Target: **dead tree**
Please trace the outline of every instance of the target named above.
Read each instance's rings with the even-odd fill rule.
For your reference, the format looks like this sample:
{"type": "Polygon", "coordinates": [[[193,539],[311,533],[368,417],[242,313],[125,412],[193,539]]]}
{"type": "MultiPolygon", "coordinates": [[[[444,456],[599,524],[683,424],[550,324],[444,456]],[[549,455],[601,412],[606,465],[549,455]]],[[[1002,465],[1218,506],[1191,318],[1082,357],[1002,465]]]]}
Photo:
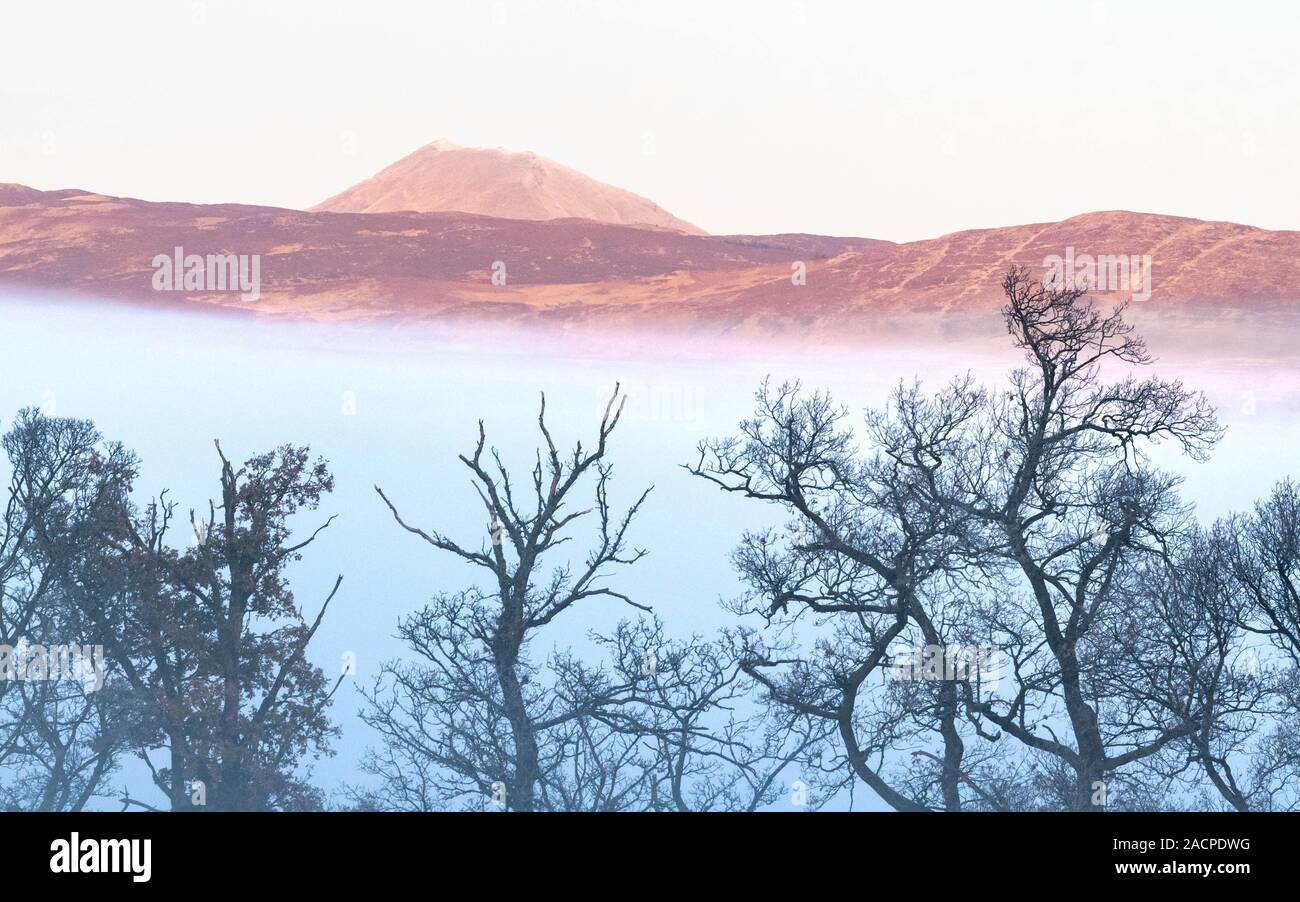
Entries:
{"type": "Polygon", "coordinates": [[[376,488],[399,525],[431,546],[485,571],[487,585],[438,596],[432,604],[401,621],[398,632],[418,658],[388,663],[370,693],[363,717],[384,739],[367,759],[366,770],[380,779],[380,789],[350,793],[357,807],[425,810],[452,807],[530,810],[701,810],[762,805],[781,792],[780,776],[801,746],[799,736],[754,734],[752,715],[740,710],[749,684],[724,640],[668,639],[657,619],[622,620],[610,634],[588,633],[602,660],[560,648],[539,660],[530,646],[560,617],[577,618],[593,605],[610,602],[650,611],[607,582],[614,569],[634,565],[646,552],[629,547],[627,533],[649,490],[617,516],[608,497],[612,470],[605,457],[625,402],[616,386],[603,415],[594,447],[561,455],[548,429],[544,396],[537,424],[545,444],[532,467],[530,491],[520,492],[497,450],[489,450],[482,422],[474,453],[459,459],[471,472],[488,532],[477,549],[407,523],[383,491],[376,488]],[[556,552],[592,519],[594,531],[580,562],[556,552]],[[587,481],[594,482],[594,504],[574,510],[576,492],[587,481]]]}
{"type": "Polygon", "coordinates": [[[625,402],[616,388],[602,416],[594,448],[578,443],[570,455],[560,453],[547,426],[544,395],[537,423],[546,448],[538,450],[528,493],[522,495],[496,449],[489,451],[483,422],[473,453],[459,458],[471,473],[489,533],[477,548],[409,524],[381,489],[375,488],[400,526],[429,545],[485,571],[488,586],[437,597],[433,604],[402,621],[398,632],[420,659],[418,663],[390,662],[371,693],[363,718],[384,736],[384,744],[367,766],[384,780],[383,799],[373,804],[420,808],[452,805],[497,806],[524,811],[578,807],[612,809],[634,807],[651,779],[652,765],[639,742],[602,722],[597,713],[632,700],[636,682],[604,667],[590,666],[569,652],[558,652],[542,663],[530,657],[529,642],[550,623],[590,603],[614,602],[649,611],[606,582],[611,569],[632,565],[646,553],[628,546],[627,532],[649,489],[621,515],[614,514],[608,495],[611,470],[605,455],[625,402]],[[595,537],[580,564],[560,559],[547,574],[546,567],[577,526],[595,515],[595,537]],[[578,488],[594,479],[594,505],[579,510],[572,507],[578,488]]]}

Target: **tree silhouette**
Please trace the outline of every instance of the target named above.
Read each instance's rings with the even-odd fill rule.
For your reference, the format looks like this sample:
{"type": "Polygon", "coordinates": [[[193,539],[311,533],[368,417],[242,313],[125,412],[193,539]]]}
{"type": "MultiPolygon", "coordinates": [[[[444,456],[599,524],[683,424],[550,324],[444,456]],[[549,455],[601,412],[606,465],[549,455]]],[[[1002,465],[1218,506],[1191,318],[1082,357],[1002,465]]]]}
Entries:
{"type": "MultiPolygon", "coordinates": [[[[135,749],[173,810],[193,810],[196,797],[209,810],[311,809],[323,806],[323,794],[299,773],[304,763],[324,753],[338,731],[325,714],[343,675],[330,684],[323,672],[306,660],[306,651],[340,585],[340,575],[312,621],[306,621],[288,584],[286,570],[331,522],[300,539],[292,536],[287,522],[296,512],[314,510],[334,485],[324,460],[311,461],[306,448],[288,446],[251,458],[237,469],[218,446],[220,500],[211,502],[205,519],[191,513],[194,541],[180,551],[166,544],[176,507],[163,495],[131,520],[120,553],[87,576],[86,608],[112,638],[108,653],[148,712],[136,723],[135,749]],[[152,752],[161,747],[168,762],[155,767],[152,752]]],[[[147,804],[127,796],[124,805],[147,804]]]]}
{"type": "Polygon", "coordinates": [[[383,744],[368,757],[365,769],[382,781],[378,790],[352,792],[355,804],[369,808],[501,807],[519,811],[689,809],[756,805],[780,791],[776,778],[791,758],[785,737],[751,737],[749,719],[728,710],[747,685],[725,642],[667,640],[659,621],[621,622],[610,636],[591,634],[592,645],[609,659],[595,664],[571,649],[555,649],[542,661],[530,654],[537,637],[560,616],[576,617],[596,603],[613,602],[650,612],[607,581],[612,570],[637,563],[646,553],[628,545],[628,528],[650,492],[644,490],[621,515],[615,515],[608,495],[612,471],[606,456],[626,399],[616,387],[606,406],[594,446],[560,454],[547,426],[545,396],[536,423],[544,441],[531,472],[531,490],[522,494],[496,449],[489,451],[482,421],[474,453],[459,458],[472,474],[487,525],[487,535],[476,548],[409,524],[381,489],[375,488],[400,526],[429,545],[486,571],[488,586],[439,595],[432,604],[400,621],[399,633],[417,659],[387,663],[369,694],[363,719],[383,735],[383,744]],[[556,553],[588,521],[594,521],[593,535],[577,563],[556,553]],[[572,508],[579,487],[594,482],[594,501],[590,507],[572,508]]]}
{"type": "Polygon", "coordinates": [[[21,410],[2,443],[11,471],[0,527],[0,645],[8,650],[0,680],[0,809],[81,810],[102,793],[125,743],[123,726],[130,713],[119,684],[102,673],[42,671],[33,680],[29,656],[40,657],[58,647],[97,645],[102,639],[70,600],[77,592],[75,573],[111,545],[137,469],[135,459],[118,445],[105,443],[89,421],[48,417],[33,409],[21,410]]]}

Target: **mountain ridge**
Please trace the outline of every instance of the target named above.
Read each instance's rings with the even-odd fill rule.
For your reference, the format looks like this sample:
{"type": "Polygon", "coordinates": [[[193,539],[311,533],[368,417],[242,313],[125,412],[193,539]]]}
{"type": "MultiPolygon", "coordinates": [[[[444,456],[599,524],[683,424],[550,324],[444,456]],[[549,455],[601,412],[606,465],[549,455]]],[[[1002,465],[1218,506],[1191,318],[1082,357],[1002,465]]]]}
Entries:
{"type": "MultiPolygon", "coordinates": [[[[1011,264],[1041,270],[1049,255],[1150,255],[1152,272],[1150,300],[1134,306],[1175,317],[1235,317],[1249,313],[1300,313],[1300,232],[1126,211],[1098,211],[1055,222],[959,231],[913,243],[802,234],[702,236],[580,219],[517,220],[462,213],[331,213],[231,204],[156,203],[72,189],[49,191],[0,185],[0,283],[23,289],[64,292],[141,303],[250,311],[260,315],[316,320],[545,324],[590,331],[615,326],[645,333],[662,330],[708,335],[728,333],[852,336],[879,332],[879,322],[931,315],[936,322],[957,322],[968,313],[984,320],[1001,305],[1000,281],[1011,264]],[[180,246],[189,254],[257,254],[261,260],[261,298],[253,304],[219,291],[155,292],[151,260],[180,246]],[[497,263],[502,264],[504,284],[492,281],[497,263]]],[[[1127,300],[1126,291],[1100,291],[1105,300],[1127,300]]]]}

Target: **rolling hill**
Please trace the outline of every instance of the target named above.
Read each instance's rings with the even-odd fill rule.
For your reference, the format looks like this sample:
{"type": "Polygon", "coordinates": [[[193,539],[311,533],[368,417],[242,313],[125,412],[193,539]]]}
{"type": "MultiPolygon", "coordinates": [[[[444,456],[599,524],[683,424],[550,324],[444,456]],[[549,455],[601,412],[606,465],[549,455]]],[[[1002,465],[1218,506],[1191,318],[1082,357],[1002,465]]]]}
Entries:
{"type": "MultiPolygon", "coordinates": [[[[1300,231],[1270,231],[1237,224],[1117,211],[1085,214],[1058,222],[965,231],[911,243],[811,235],[705,236],[571,218],[539,221],[450,212],[333,213],[252,206],[156,203],[71,190],[45,192],[7,184],[0,187],[0,287],[76,294],[161,306],[236,309],[260,315],[320,320],[515,324],[597,332],[608,327],[643,334],[798,336],[849,341],[922,322],[940,336],[972,328],[997,331],[1001,276],[1014,263],[1040,271],[1053,253],[1147,255],[1151,262],[1150,299],[1135,305],[1143,314],[1198,323],[1248,315],[1300,312],[1300,231]],[[228,291],[154,291],[152,260],[180,246],[188,254],[239,254],[260,256],[261,296],[254,302],[228,291]]],[[[1102,292],[1103,299],[1125,300],[1131,291],[1102,292]]]]}

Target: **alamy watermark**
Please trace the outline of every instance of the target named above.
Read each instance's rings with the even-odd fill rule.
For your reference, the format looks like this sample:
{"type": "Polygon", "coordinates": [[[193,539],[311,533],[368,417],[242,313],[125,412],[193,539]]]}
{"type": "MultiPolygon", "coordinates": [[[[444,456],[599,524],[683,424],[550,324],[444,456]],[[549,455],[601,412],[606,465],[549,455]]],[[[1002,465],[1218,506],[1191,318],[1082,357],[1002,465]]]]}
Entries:
{"type": "Polygon", "coordinates": [[[1000,661],[999,649],[991,645],[950,644],[944,645],[918,643],[912,646],[899,646],[892,652],[892,662],[888,668],[888,676],[893,681],[970,681],[989,691],[997,690],[1000,661]]]}
{"type": "Polygon", "coordinates": [[[150,262],[155,271],[152,280],[152,288],[157,291],[215,292],[222,291],[238,291],[243,301],[256,301],[260,296],[260,255],[234,254],[185,254],[183,247],[176,246],[172,255],[158,254],[150,262]]]}
{"type": "Polygon", "coordinates": [[[26,681],[30,682],[63,681],[80,683],[87,692],[99,691],[104,686],[104,650],[102,645],[88,645],[66,644],[48,646],[30,643],[25,637],[12,644],[0,644],[0,681],[26,681]]]}
{"type": "Polygon", "coordinates": [[[1068,290],[1078,288],[1103,292],[1131,292],[1131,299],[1136,302],[1149,300],[1152,289],[1152,259],[1150,255],[1104,255],[1076,254],[1074,246],[1068,246],[1063,255],[1052,254],[1044,258],[1042,265],[1046,272],[1043,283],[1049,289],[1068,290]]]}
{"type": "MultiPolygon", "coordinates": [[[[625,406],[625,416],[630,420],[664,423],[698,423],[703,419],[705,410],[705,393],[701,384],[685,382],[665,383],[650,383],[629,384],[624,388],[625,406]]],[[[601,412],[608,401],[608,391],[598,390],[593,399],[598,405],[601,412]]]]}

